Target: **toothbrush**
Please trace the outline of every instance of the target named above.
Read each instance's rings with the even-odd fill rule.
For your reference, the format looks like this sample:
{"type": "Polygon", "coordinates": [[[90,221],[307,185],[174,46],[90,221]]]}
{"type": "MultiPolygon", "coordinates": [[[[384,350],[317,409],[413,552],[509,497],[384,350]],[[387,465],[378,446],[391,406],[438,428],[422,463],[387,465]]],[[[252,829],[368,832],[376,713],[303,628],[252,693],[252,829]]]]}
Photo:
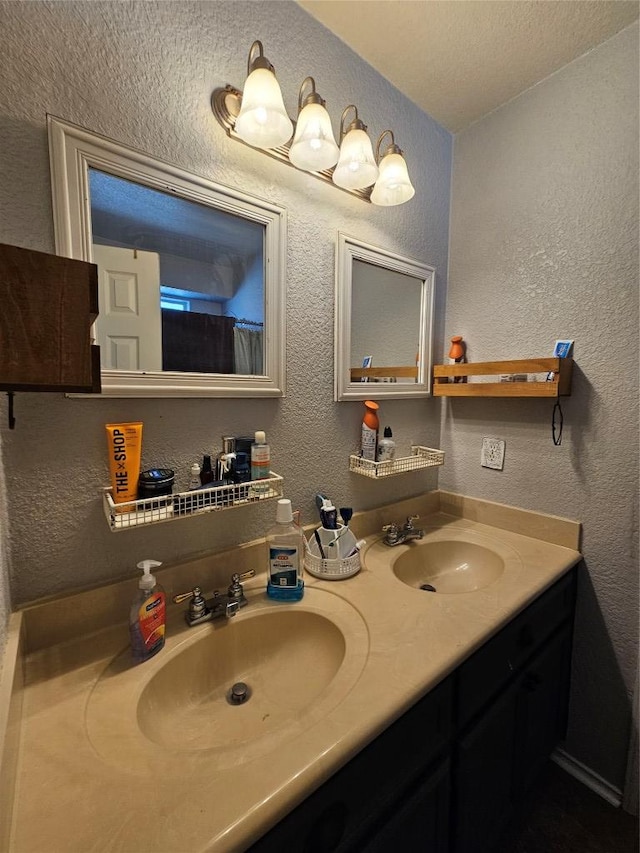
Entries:
{"type": "Polygon", "coordinates": [[[315,529],[314,532],[316,542],[322,559],[326,559],[326,554],[323,548],[321,540],[318,530],[319,529],[315,529]]]}

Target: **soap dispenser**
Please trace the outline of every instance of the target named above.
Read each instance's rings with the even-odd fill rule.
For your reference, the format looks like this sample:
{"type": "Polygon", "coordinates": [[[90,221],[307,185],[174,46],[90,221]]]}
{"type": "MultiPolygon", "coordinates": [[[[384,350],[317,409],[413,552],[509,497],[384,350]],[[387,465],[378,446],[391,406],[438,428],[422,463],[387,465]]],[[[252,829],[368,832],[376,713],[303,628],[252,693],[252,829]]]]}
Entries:
{"type": "Polygon", "coordinates": [[[157,583],[155,577],[150,570],[163,564],[154,560],[144,560],[136,566],[144,572],[138,583],[138,591],[132,603],[130,610],[129,623],[132,653],[134,663],[141,663],[152,657],[164,647],[165,639],[166,601],[164,592],[161,586],[157,583]]]}

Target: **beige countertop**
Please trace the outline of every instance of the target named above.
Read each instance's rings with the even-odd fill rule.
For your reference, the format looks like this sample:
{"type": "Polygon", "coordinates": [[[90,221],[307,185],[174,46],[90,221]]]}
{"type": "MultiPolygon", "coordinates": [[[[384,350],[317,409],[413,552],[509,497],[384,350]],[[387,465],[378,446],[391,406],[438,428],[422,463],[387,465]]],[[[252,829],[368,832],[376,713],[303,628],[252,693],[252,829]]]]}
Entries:
{"type": "Polygon", "coordinates": [[[182,607],[171,606],[165,648],[153,660],[134,668],[128,662],[126,626],[119,625],[37,648],[27,654],[21,741],[13,819],[11,853],[113,851],[242,851],[260,836],[580,559],[577,523],[506,508],[495,517],[495,505],[452,496],[438,504],[448,512],[434,511],[419,522],[429,536],[463,539],[489,545],[506,563],[501,577],[483,589],[467,594],[429,594],[405,586],[393,574],[388,563],[414,544],[385,549],[368,535],[360,573],[338,583],[305,576],[305,596],[299,604],[270,603],[264,592],[264,578],[258,577],[244,583],[249,604],[222,629],[229,633],[262,612],[303,609],[330,617],[346,638],[345,666],[330,689],[278,727],[252,721],[252,736],[223,748],[211,731],[204,749],[196,749],[192,741],[167,749],[138,737],[135,710],[140,692],[166,662],[189,645],[219,629],[213,622],[189,630],[181,620],[182,607]],[[498,526],[504,523],[521,532],[534,514],[537,538],[498,526]],[[555,537],[555,522],[565,531],[555,537]],[[497,520],[497,527],[477,520],[497,520]]]}

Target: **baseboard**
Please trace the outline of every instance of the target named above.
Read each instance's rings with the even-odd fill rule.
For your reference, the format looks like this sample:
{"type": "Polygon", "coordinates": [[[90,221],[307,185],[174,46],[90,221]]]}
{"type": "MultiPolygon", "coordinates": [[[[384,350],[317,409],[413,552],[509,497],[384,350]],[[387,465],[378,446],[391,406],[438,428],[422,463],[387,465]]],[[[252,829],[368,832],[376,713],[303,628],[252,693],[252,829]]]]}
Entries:
{"type": "Polygon", "coordinates": [[[622,803],[622,791],[609,783],[591,769],[558,747],[552,754],[551,759],[568,773],[615,807],[620,807],[622,803]]]}

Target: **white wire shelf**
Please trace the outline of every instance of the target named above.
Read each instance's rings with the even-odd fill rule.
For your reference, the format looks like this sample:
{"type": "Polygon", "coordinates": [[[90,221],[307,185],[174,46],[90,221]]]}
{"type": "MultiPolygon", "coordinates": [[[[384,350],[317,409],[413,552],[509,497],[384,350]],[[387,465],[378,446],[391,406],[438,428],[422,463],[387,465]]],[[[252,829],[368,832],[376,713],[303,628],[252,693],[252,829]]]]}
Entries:
{"type": "Polygon", "coordinates": [[[355,454],[350,455],[349,470],[360,475],[375,479],[397,475],[421,469],[444,465],[444,452],[437,449],[414,445],[411,449],[411,456],[396,458],[392,460],[376,462],[365,459],[355,454]]]}
{"type": "Polygon", "coordinates": [[[103,508],[110,528],[113,532],[153,524],[246,506],[258,502],[283,497],[283,477],[271,471],[269,478],[238,484],[231,484],[120,503],[114,503],[110,487],[103,490],[103,508]]]}

